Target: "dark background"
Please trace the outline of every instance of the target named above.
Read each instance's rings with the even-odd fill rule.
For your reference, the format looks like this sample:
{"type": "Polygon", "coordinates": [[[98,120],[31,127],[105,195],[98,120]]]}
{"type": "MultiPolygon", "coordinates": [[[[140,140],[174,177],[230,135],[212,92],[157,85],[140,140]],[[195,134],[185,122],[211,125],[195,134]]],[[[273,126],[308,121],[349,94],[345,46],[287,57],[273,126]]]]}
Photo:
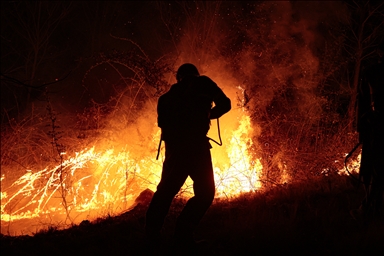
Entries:
{"type": "MultiPolygon", "coordinates": [[[[92,73],[86,81],[82,81],[86,72],[95,62],[94,56],[116,50],[122,53],[136,47],[121,38],[129,39],[137,43],[153,61],[165,55],[180,56],[186,47],[179,48],[184,40],[197,41],[188,49],[191,60],[195,50],[199,55],[200,48],[212,48],[209,44],[214,36],[221,44],[216,46],[217,55],[225,57],[236,72],[241,72],[241,65],[236,58],[241,54],[243,50],[258,44],[262,49],[270,47],[277,38],[273,38],[271,32],[274,23],[278,22],[282,14],[275,11],[273,7],[282,3],[278,2],[265,6],[262,1],[210,1],[206,3],[199,1],[41,1],[34,2],[26,1],[2,1],[1,6],[1,25],[2,123],[5,112],[14,117],[28,109],[32,101],[39,100],[46,83],[59,82],[47,86],[53,98],[61,98],[70,111],[79,110],[86,105],[91,98],[100,103],[106,102],[112,93],[111,85],[117,83],[115,73],[104,70],[92,73]],[[211,25],[213,12],[218,25],[211,25]],[[252,29],[253,36],[249,35],[252,29]]],[[[299,47],[309,47],[315,55],[320,56],[324,53],[324,47],[332,43],[334,35],[345,30],[349,16],[348,9],[343,2],[316,2],[294,1],[290,3],[285,15],[291,16],[292,28],[297,23],[303,21],[307,24],[306,30],[310,30],[315,37],[308,43],[305,38],[304,31],[291,31],[289,35],[299,47]]],[[[281,58],[277,52],[276,58],[281,58]]],[[[339,61],[333,58],[332,62],[339,61]]]]}
{"type": "MultiPolygon", "coordinates": [[[[262,127],[262,131],[253,138],[258,155],[262,157],[266,186],[281,188],[281,200],[267,203],[268,193],[252,200],[245,196],[238,204],[226,202],[216,205],[205,223],[213,224],[201,233],[214,238],[213,252],[235,254],[240,250],[264,248],[265,255],[270,252],[283,253],[287,252],[311,254],[314,247],[320,254],[341,254],[345,251],[362,255],[368,251],[372,252],[379,248],[381,226],[373,226],[367,231],[352,220],[348,210],[358,207],[362,198],[354,189],[347,178],[337,175],[346,153],[356,144],[354,101],[360,70],[375,60],[375,48],[383,39],[383,3],[379,1],[220,1],[1,1],[1,129],[11,125],[37,112],[46,112],[47,102],[62,114],[77,114],[93,104],[107,104],[112,97],[124,91],[126,84],[122,78],[132,78],[140,67],[129,71],[125,67],[133,65],[124,56],[139,56],[155,67],[158,59],[166,57],[168,65],[174,69],[183,61],[193,61],[202,71],[211,70],[216,60],[222,63],[222,69],[236,77],[233,87],[241,86],[245,92],[239,99],[233,98],[234,107],[247,109],[255,127],[262,127]],[[280,180],[282,163],[286,165],[297,188],[291,191],[280,180]],[[119,76],[111,66],[97,64],[106,60],[122,63],[119,76]],[[302,244],[309,244],[310,249],[302,250],[302,244]],[[335,177],[343,177],[341,182],[335,177]],[[313,193],[307,192],[308,186],[313,193]]],[[[116,239],[105,231],[105,222],[100,221],[100,230],[90,232],[88,228],[78,237],[70,234],[68,239],[59,239],[50,248],[43,233],[41,242],[27,240],[29,244],[11,249],[29,252],[32,248],[49,253],[63,251],[71,253],[88,242],[93,246],[85,246],[85,252],[120,250],[124,252],[137,243],[135,229],[143,223],[142,213],[129,218],[125,229],[120,225],[113,225],[111,234],[123,234],[116,239]]],[[[3,147],[4,137],[2,132],[2,164],[5,153],[10,152],[17,156],[12,158],[23,164],[20,168],[24,171],[34,153],[39,157],[33,164],[40,163],[46,151],[36,153],[36,149],[49,147],[53,136],[47,136],[47,147],[41,147],[42,139],[27,150],[19,150],[18,146],[29,145],[22,140],[21,130],[33,135],[22,123],[11,131],[11,136],[21,140],[10,140],[9,147],[3,147]]],[[[56,239],[56,231],[53,227],[46,236],[56,239]]],[[[170,84],[175,79],[171,76],[164,81],[170,84]]],[[[9,246],[16,245],[10,237],[9,246]]],[[[155,100],[157,95],[146,96],[155,100]]]]}
{"type": "MultiPolygon", "coordinates": [[[[158,95],[176,81],[172,74],[183,61],[195,63],[202,74],[214,75],[214,80],[220,78],[226,92],[230,92],[234,108],[247,110],[254,127],[260,130],[252,139],[264,161],[263,166],[280,173],[279,159],[283,159],[295,176],[300,169],[305,175],[330,169],[328,160],[348,152],[356,140],[355,113],[357,89],[360,79],[360,71],[377,59],[375,49],[383,39],[383,3],[377,1],[134,1],[1,1],[1,123],[3,129],[22,120],[36,120],[36,113],[47,113],[47,104],[51,110],[44,117],[50,123],[56,111],[59,116],[84,114],[80,120],[62,121],[60,125],[76,123],[96,117],[98,123],[78,126],[74,129],[101,128],[99,120],[115,110],[126,108],[127,118],[138,117],[149,100],[155,105],[158,95]],[[97,112],[85,113],[84,109],[100,110],[107,104],[105,116],[97,112]],[[242,94],[232,93],[239,88],[243,90],[242,94]],[[319,162],[314,164],[313,153],[319,162]]],[[[155,114],[155,108],[151,108],[151,114],[155,114]]],[[[17,129],[10,130],[17,135],[17,129]]]]}
{"type": "Polygon", "coordinates": [[[105,84],[105,80],[114,80],[110,73],[106,72],[98,77],[102,83],[98,85],[91,82],[89,86],[103,86],[97,89],[82,87],[82,79],[87,69],[96,62],[93,57],[102,52],[108,52],[114,49],[124,51],[133,46],[128,43],[111,36],[129,38],[138,43],[153,58],[157,58],[169,49],[166,44],[160,42],[167,39],[164,27],[160,20],[158,6],[162,4],[150,1],[42,1],[35,2],[24,1],[2,1],[1,6],[1,64],[2,82],[1,86],[3,122],[5,109],[15,117],[29,107],[31,101],[42,100],[41,96],[46,84],[61,80],[47,86],[53,97],[62,99],[68,107],[72,105],[75,110],[80,110],[90,98],[94,98],[101,103],[107,100],[111,91],[107,89],[113,81],[105,84]]]}

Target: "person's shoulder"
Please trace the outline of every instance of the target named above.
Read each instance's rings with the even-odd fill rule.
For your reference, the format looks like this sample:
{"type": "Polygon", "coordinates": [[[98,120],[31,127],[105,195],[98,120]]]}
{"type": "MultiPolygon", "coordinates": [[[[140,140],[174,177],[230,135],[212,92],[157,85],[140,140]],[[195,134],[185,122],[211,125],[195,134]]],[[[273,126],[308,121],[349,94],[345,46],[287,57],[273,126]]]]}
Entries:
{"type": "Polygon", "coordinates": [[[210,77],[203,75],[199,76],[198,78],[200,81],[201,82],[205,83],[216,84],[210,77]]]}
{"type": "Polygon", "coordinates": [[[200,76],[198,77],[199,81],[199,85],[200,84],[205,88],[211,90],[217,90],[215,89],[219,87],[218,86],[212,79],[207,76],[200,76]]]}
{"type": "Polygon", "coordinates": [[[169,96],[171,94],[172,94],[175,89],[175,85],[177,84],[174,84],[170,86],[168,90],[163,93],[159,96],[159,99],[165,98],[169,96]]]}
{"type": "Polygon", "coordinates": [[[162,94],[162,96],[165,95],[171,94],[178,90],[180,86],[180,84],[178,83],[174,83],[176,84],[172,84],[166,92],[162,94]]]}

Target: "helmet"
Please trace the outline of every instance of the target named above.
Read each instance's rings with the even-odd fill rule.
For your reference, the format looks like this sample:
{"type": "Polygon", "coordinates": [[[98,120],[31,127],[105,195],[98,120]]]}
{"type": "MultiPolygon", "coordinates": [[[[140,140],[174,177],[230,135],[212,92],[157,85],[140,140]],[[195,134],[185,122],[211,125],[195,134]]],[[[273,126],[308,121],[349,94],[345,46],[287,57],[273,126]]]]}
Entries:
{"type": "Polygon", "coordinates": [[[181,65],[177,71],[176,76],[177,81],[179,82],[184,78],[188,76],[198,76],[200,75],[197,68],[193,64],[189,63],[184,63],[186,64],[181,65]]]}

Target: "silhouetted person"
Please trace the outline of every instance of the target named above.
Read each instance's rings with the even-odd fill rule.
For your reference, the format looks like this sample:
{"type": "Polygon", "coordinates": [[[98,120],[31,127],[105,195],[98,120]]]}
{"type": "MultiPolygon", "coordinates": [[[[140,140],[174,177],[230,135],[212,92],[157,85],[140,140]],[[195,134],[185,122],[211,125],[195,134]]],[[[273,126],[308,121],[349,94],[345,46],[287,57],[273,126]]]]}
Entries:
{"type": "Polygon", "coordinates": [[[162,132],[162,139],[165,144],[165,158],[160,182],[149,206],[146,216],[146,225],[145,229],[147,242],[155,243],[160,236],[160,232],[174,196],[178,193],[188,176],[193,180],[194,196],[188,200],[177,220],[174,237],[178,244],[184,246],[194,246],[193,232],[214,199],[215,190],[214,177],[210,151],[211,147],[207,134],[210,127],[210,120],[219,118],[231,109],[231,101],[215,83],[206,76],[200,76],[196,67],[192,64],[187,63],[180,66],[176,75],[177,83],[172,85],[169,91],[164,94],[159,98],[157,107],[158,117],[158,124],[162,132]]]}
{"type": "Polygon", "coordinates": [[[362,153],[360,167],[360,177],[364,185],[366,192],[366,197],[363,202],[361,208],[364,219],[367,220],[381,216],[383,211],[384,181],[384,65],[383,61],[384,45],[382,44],[377,50],[377,58],[374,63],[364,68],[362,72],[362,78],[359,90],[358,107],[358,125],[359,139],[362,144],[362,153]]]}

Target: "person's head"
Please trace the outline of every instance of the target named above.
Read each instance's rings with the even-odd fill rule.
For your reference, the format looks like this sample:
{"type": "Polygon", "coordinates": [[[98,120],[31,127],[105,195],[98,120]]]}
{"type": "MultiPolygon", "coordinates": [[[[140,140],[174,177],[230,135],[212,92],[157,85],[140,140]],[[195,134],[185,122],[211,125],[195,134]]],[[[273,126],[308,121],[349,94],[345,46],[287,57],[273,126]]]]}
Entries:
{"type": "Polygon", "coordinates": [[[196,77],[200,76],[200,75],[197,68],[193,64],[189,63],[184,63],[186,64],[182,64],[178,69],[176,74],[176,78],[177,82],[179,82],[186,77],[194,76],[196,77]]]}

